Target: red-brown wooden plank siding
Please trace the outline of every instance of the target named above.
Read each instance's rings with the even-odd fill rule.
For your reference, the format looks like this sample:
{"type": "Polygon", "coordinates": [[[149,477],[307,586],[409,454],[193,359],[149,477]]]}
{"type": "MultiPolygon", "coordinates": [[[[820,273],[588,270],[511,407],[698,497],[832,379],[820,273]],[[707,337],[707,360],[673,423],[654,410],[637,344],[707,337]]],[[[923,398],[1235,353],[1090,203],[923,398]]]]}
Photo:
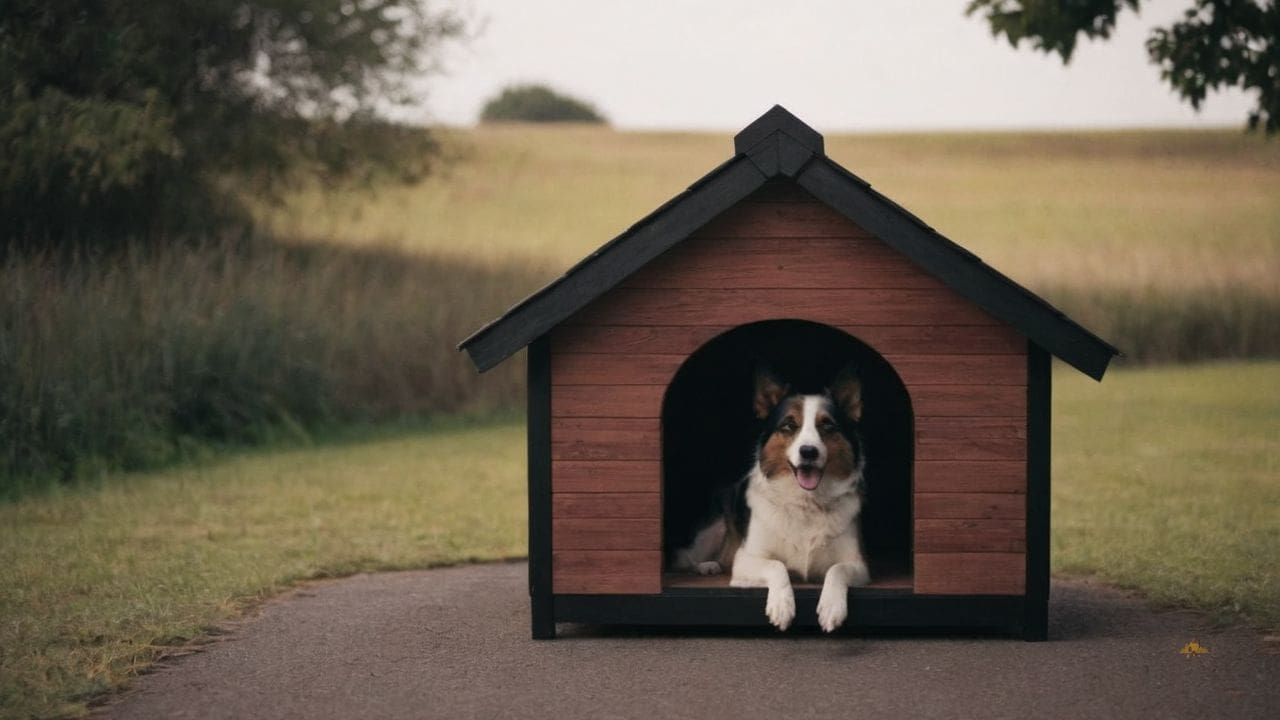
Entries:
{"type": "Polygon", "coordinates": [[[918,594],[943,595],[949,594],[1020,595],[1025,592],[1025,554],[1021,552],[926,552],[917,550],[914,556],[914,578],[913,589],[918,594]]]}
{"type": "Polygon", "coordinates": [[[796,318],[833,325],[875,348],[894,366],[908,389],[915,417],[914,590],[924,594],[1021,594],[1024,586],[1026,459],[1026,338],[962,298],[875,238],[816,201],[747,202],[721,217],[557,328],[551,335],[552,393],[553,590],[556,594],[661,592],[661,408],[667,386],[688,355],[731,328],[762,320],[796,318]]]}

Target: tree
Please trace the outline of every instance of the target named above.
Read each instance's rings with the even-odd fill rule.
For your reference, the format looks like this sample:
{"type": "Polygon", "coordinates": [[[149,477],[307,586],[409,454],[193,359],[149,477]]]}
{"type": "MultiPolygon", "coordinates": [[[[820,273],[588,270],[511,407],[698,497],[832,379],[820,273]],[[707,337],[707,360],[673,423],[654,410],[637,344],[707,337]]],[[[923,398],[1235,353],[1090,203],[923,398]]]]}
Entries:
{"type": "Polygon", "coordinates": [[[456,13],[429,9],[420,0],[117,0],[6,0],[0,19],[0,207],[7,237],[38,241],[75,234],[153,233],[192,218],[204,220],[219,179],[229,174],[266,190],[298,162],[312,163],[332,178],[385,168],[412,176],[424,172],[430,143],[424,133],[389,127],[374,111],[381,103],[412,103],[405,81],[426,71],[439,44],[464,32],[456,13]]]}
{"type": "MultiPolygon", "coordinates": [[[[1280,131],[1280,3],[1249,0],[1194,0],[1179,22],[1153,30],[1145,45],[1152,61],[1160,67],[1162,78],[1198,111],[1208,92],[1223,87],[1239,87],[1257,93],[1257,103],[1246,119],[1250,130],[1263,129],[1268,136],[1280,131]]],[[[1109,38],[1118,14],[1126,8],[1137,12],[1142,0],[971,0],[965,14],[983,13],[995,36],[1004,35],[1015,48],[1026,38],[1037,50],[1058,54],[1066,64],[1071,58],[1079,35],[1093,38],[1109,38]]]]}
{"type": "Polygon", "coordinates": [[[506,88],[496,97],[487,102],[481,112],[481,122],[565,122],[606,123],[605,118],[589,103],[558,93],[545,85],[513,85],[506,88]]]}

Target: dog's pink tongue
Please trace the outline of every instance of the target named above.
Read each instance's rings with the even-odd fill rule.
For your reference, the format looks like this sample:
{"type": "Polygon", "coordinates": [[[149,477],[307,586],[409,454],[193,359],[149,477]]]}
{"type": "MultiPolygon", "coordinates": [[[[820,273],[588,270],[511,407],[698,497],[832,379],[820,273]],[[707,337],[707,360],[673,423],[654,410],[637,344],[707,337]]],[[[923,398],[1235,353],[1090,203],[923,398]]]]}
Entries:
{"type": "Polygon", "coordinates": [[[822,474],[821,470],[813,467],[802,467],[796,468],[795,473],[798,484],[804,489],[810,491],[814,490],[819,484],[822,474]]]}

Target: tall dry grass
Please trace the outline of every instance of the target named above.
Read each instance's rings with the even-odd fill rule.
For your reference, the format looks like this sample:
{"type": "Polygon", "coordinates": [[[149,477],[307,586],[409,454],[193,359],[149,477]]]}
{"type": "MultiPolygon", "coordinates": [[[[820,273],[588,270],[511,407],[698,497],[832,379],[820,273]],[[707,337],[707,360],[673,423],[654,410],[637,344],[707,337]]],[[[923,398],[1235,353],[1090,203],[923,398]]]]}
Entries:
{"type": "MultiPolygon", "coordinates": [[[[1280,357],[1280,171],[1280,143],[1230,130],[1164,131],[828,135],[827,153],[938,229],[1120,347],[1131,362],[1171,362],[1211,358],[1280,357]]],[[[446,134],[443,140],[458,163],[415,187],[376,187],[372,193],[331,195],[312,188],[293,194],[283,206],[259,209],[259,216],[279,230],[360,246],[389,244],[410,251],[505,260],[524,257],[566,268],[733,153],[728,134],[620,132],[603,128],[507,126],[446,134]]]]}
{"type": "Polygon", "coordinates": [[[90,476],[109,470],[151,467],[200,451],[212,443],[252,443],[287,436],[298,437],[339,424],[462,413],[485,413],[517,404],[524,393],[520,362],[509,363],[480,378],[455,348],[456,341],[544,279],[537,268],[304,243],[214,241],[157,249],[133,248],[108,256],[9,253],[0,264],[0,456],[0,495],[14,495],[32,484],[90,476]]]}

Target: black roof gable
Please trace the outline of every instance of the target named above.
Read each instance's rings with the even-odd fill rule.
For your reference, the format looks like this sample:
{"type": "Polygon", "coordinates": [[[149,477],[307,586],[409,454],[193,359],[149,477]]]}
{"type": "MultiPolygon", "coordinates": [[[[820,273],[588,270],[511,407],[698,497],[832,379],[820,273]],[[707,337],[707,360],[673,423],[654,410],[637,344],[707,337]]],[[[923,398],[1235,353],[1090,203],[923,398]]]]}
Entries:
{"type": "Polygon", "coordinates": [[[871,188],[869,184],[825,156],[822,136],[782,107],[775,106],[735,136],[736,155],[568,270],[564,275],[513,306],[506,313],[478,330],[460,344],[480,371],[491,368],[541,336],[713,219],[775,178],[787,178],[916,263],[970,301],[1021,332],[1032,341],[1094,379],[1101,379],[1110,361],[1119,351],[1031,292],[981,261],[977,256],[938,233],[914,215],[871,188]]]}

